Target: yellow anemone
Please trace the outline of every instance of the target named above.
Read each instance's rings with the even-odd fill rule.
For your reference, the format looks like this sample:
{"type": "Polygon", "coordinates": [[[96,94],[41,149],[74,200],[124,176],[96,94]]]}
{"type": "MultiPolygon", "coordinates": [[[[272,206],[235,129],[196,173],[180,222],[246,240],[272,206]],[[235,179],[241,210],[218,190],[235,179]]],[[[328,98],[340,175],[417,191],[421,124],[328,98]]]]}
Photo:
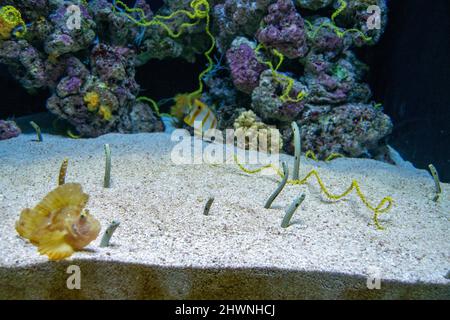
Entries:
{"type": "Polygon", "coordinates": [[[84,97],[84,101],[86,104],[89,111],[92,112],[96,111],[100,103],[100,98],[98,93],[92,91],[87,93],[86,94],[84,97]]]}
{"type": "Polygon", "coordinates": [[[101,105],[99,109],[98,113],[104,120],[109,121],[112,119],[112,114],[111,110],[108,106],[104,105],[101,105]]]}

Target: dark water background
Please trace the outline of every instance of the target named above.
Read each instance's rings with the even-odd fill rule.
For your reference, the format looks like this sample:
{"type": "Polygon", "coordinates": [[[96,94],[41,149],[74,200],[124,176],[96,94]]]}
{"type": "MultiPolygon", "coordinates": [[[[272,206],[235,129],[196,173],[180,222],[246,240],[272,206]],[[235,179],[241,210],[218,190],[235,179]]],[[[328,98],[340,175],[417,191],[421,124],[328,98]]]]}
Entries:
{"type": "Polygon", "coordinates": [[[388,27],[382,39],[372,52],[367,50],[363,58],[371,67],[370,82],[376,101],[383,101],[385,108],[385,112],[394,120],[394,131],[389,140],[389,144],[399,151],[403,157],[412,162],[418,167],[425,168],[431,163],[435,165],[443,181],[450,182],[450,0],[394,0],[389,2],[390,10],[388,27]]]}
{"type": "MultiPolygon", "coordinates": [[[[375,101],[384,103],[384,110],[393,119],[395,128],[388,143],[398,150],[404,158],[414,163],[417,167],[426,168],[429,163],[435,164],[443,181],[450,182],[450,0],[395,0],[389,2],[389,24],[381,41],[374,47],[364,48],[358,51],[359,57],[370,66],[371,71],[368,79],[374,94],[375,101]]],[[[196,89],[197,74],[204,68],[205,61],[201,59],[195,64],[190,64],[182,60],[152,61],[145,66],[138,69],[137,80],[147,95],[157,99],[170,97],[179,92],[187,92],[196,89]]],[[[50,93],[44,91],[32,96],[28,95],[19,84],[10,78],[5,68],[0,65],[0,118],[18,117],[38,112],[45,111],[45,102],[50,93]]],[[[162,0],[148,0],[154,11],[162,4],[162,0]]]]}

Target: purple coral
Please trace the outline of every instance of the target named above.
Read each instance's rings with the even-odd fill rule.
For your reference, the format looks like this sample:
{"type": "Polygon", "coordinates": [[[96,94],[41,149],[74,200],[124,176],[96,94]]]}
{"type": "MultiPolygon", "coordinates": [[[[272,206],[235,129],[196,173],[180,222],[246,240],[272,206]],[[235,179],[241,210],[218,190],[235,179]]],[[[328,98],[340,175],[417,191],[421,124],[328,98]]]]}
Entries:
{"type": "MultiPolygon", "coordinates": [[[[367,0],[347,1],[347,8],[334,19],[338,29],[355,28],[374,39],[367,44],[357,32],[349,32],[342,38],[330,27],[325,26],[331,22],[330,13],[337,9],[335,0],[210,0],[211,28],[219,55],[226,55],[229,71],[211,72],[204,79],[203,102],[216,107],[215,113],[222,128],[234,122],[234,118],[246,109],[252,109],[265,123],[288,127],[291,121],[301,121],[306,135],[305,145],[323,157],[334,151],[353,156],[366,155],[374,147],[385,144],[383,139],[390,126],[389,119],[381,112],[372,110],[369,103],[371,95],[368,85],[364,83],[366,67],[355,58],[351,51],[351,45],[372,44],[378,40],[386,23],[386,9],[385,0],[372,1],[382,9],[382,30],[367,30],[367,0]],[[275,48],[287,58],[278,74],[261,61],[279,62],[273,54],[275,48]],[[257,39],[260,45],[268,49],[255,54],[258,43],[246,39],[257,39]],[[299,91],[307,94],[302,101],[295,100],[299,91]],[[307,12],[308,24],[299,13],[307,12]],[[352,112],[362,116],[355,120],[350,116],[352,112]]],[[[179,57],[192,62],[209,48],[210,40],[205,31],[205,19],[187,19],[182,13],[166,21],[171,30],[182,34],[174,39],[158,24],[143,29],[113,7],[113,2],[106,0],[87,1],[80,5],[83,17],[82,30],[71,30],[67,26],[67,6],[74,1],[29,0],[25,1],[6,0],[4,4],[12,4],[19,9],[28,27],[26,37],[9,39],[0,43],[0,63],[6,64],[14,77],[30,92],[43,88],[53,93],[46,103],[49,110],[74,125],[81,134],[92,137],[109,132],[129,132],[162,130],[162,123],[147,104],[135,101],[140,91],[135,78],[135,69],[152,59],[179,57]],[[99,105],[88,108],[85,99],[88,93],[99,95],[99,105]],[[189,27],[179,27],[190,22],[194,24],[189,27]]],[[[191,0],[168,0],[157,12],[162,15],[168,15],[178,10],[192,11],[191,0]]],[[[153,19],[152,10],[145,0],[136,0],[135,6],[142,9],[147,20],[153,19]]],[[[136,19],[142,19],[139,13],[133,13],[136,19]]]]}
{"type": "Polygon", "coordinates": [[[227,51],[227,59],[229,64],[234,85],[239,90],[248,94],[251,94],[254,89],[258,86],[260,74],[267,68],[257,60],[256,55],[252,47],[245,43],[243,43],[236,47],[233,47],[227,51]]]}
{"type": "MultiPolygon", "coordinates": [[[[305,100],[297,101],[284,101],[280,98],[281,92],[285,91],[285,83],[278,82],[271,70],[265,70],[261,75],[259,84],[257,88],[255,88],[252,94],[252,108],[262,120],[268,123],[272,121],[290,122],[298,118],[304,107],[305,100]]],[[[293,86],[289,94],[289,98],[294,98],[301,92],[305,92],[306,89],[300,82],[294,81],[293,86]]]]}
{"type": "Polygon", "coordinates": [[[46,72],[44,63],[38,51],[25,40],[20,40],[18,41],[2,41],[0,44],[0,63],[4,63],[8,65],[13,76],[21,83],[23,87],[30,91],[44,87],[45,87],[47,74],[46,72]]]}
{"type": "Polygon", "coordinates": [[[294,5],[291,0],[278,0],[277,2],[269,6],[269,14],[263,19],[265,26],[259,29],[256,36],[259,42],[263,43],[267,47],[276,49],[287,57],[291,59],[299,58],[305,56],[308,51],[306,34],[304,20],[296,10],[294,5]]]}
{"type": "Polygon", "coordinates": [[[371,91],[367,84],[361,82],[364,76],[365,71],[367,68],[364,64],[357,60],[355,56],[349,51],[344,51],[337,60],[331,55],[322,53],[320,54],[313,52],[309,53],[305,60],[305,74],[302,80],[308,85],[309,91],[308,102],[316,104],[336,104],[350,102],[361,102],[366,103],[371,97],[371,91]]]}
{"type": "Polygon", "coordinates": [[[58,57],[64,54],[70,53],[74,53],[87,48],[91,45],[95,38],[95,29],[96,25],[92,18],[84,6],[80,5],[79,7],[81,11],[83,22],[80,26],[80,29],[69,29],[67,22],[70,14],[67,10],[66,5],[60,4],[56,11],[49,16],[49,19],[53,26],[54,30],[45,40],[44,46],[46,53],[55,57],[58,57]]]}
{"type": "Polygon", "coordinates": [[[64,77],[57,86],[57,92],[59,97],[67,97],[65,96],[76,94],[80,92],[82,81],[79,77],[64,77]]]}
{"type": "Polygon", "coordinates": [[[226,51],[226,50],[237,36],[253,37],[259,26],[262,19],[267,12],[268,5],[274,1],[272,0],[226,0],[221,3],[219,3],[214,6],[212,13],[217,30],[216,39],[218,48],[222,51],[226,51]]]}
{"type": "Polygon", "coordinates": [[[21,134],[21,130],[20,129],[14,121],[12,121],[0,120],[0,140],[4,140],[16,137],[20,135],[21,134]]]}
{"type": "Polygon", "coordinates": [[[85,136],[94,137],[110,132],[159,131],[163,128],[162,122],[156,116],[150,107],[145,110],[143,104],[136,104],[135,100],[139,90],[139,86],[135,80],[135,54],[133,50],[118,46],[111,46],[104,44],[97,44],[90,53],[90,69],[78,59],[74,57],[67,59],[64,75],[56,87],[56,92],[48,99],[47,108],[76,127],[79,132],[85,136]],[[99,104],[89,109],[85,100],[87,93],[96,93],[99,98],[99,104]],[[107,117],[101,112],[102,107],[112,114],[107,117]]]}
{"type": "Polygon", "coordinates": [[[327,27],[321,27],[321,25],[325,25],[332,24],[331,20],[327,18],[318,18],[313,21],[311,30],[309,34],[311,43],[310,45],[315,53],[325,52],[332,57],[339,55],[344,49],[350,45],[351,41],[346,37],[339,36],[334,29],[327,27]]]}

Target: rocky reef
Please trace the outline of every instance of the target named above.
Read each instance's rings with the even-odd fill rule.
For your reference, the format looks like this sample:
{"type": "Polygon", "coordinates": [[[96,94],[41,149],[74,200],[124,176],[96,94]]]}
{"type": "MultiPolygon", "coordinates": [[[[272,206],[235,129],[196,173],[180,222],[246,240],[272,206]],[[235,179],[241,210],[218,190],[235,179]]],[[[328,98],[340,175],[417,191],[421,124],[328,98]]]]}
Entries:
{"type": "Polygon", "coordinates": [[[0,120],[0,140],[4,140],[16,137],[20,135],[21,134],[21,130],[20,129],[14,121],[0,120]]]}
{"type": "Polygon", "coordinates": [[[162,60],[182,58],[193,64],[201,56],[209,62],[207,68],[199,77],[199,89],[195,93],[216,115],[219,129],[232,128],[240,116],[249,114],[259,126],[277,127],[282,132],[284,151],[292,152],[292,134],[289,124],[294,121],[301,125],[303,151],[311,150],[321,159],[334,152],[351,157],[366,157],[386,160],[386,138],[392,130],[392,123],[379,104],[373,101],[370,88],[366,82],[368,67],[358,59],[355,48],[375,45],[379,40],[387,23],[387,11],[386,0],[166,0],[161,8],[153,8],[150,1],[138,0],[130,7],[118,0],[65,1],[61,0],[7,0],[1,2],[0,21],[0,63],[7,65],[13,77],[31,94],[44,89],[52,92],[47,102],[48,110],[69,122],[85,137],[94,137],[110,132],[124,133],[162,131],[164,127],[159,115],[158,105],[152,99],[139,99],[140,87],[135,78],[136,69],[155,59],[162,60]],[[376,6],[380,15],[370,11],[370,6],[376,6]]]}
{"type": "MultiPolygon", "coordinates": [[[[12,34],[0,41],[0,62],[8,66],[12,76],[31,94],[38,90],[49,89],[51,94],[47,102],[47,109],[56,115],[72,124],[83,137],[94,137],[110,132],[121,132],[125,133],[163,131],[163,124],[159,118],[152,110],[150,106],[136,100],[140,89],[135,79],[135,69],[137,62],[137,48],[130,46],[139,32],[139,27],[127,18],[115,13],[113,4],[107,1],[66,1],[28,0],[26,1],[6,1],[4,8],[14,8],[18,14],[18,18],[26,22],[26,29],[21,36],[12,34]],[[71,19],[76,19],[78,9],[79,26],[73,25],[71,19]]],[[[11,20],[9,16],[0,14],[0,28],[4,26],[1,22],[11,20]]],[[[145,2],[141,1],[137,4],[149,10],[145,2]]]]}

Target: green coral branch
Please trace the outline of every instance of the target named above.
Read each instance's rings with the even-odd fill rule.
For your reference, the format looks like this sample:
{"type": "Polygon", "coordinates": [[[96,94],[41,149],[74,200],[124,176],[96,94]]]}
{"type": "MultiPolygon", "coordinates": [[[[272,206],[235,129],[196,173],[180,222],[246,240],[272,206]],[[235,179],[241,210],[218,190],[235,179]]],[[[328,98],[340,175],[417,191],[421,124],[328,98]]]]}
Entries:
{"type": "Polygon", "coordinates": [[[332,14],[331,19],[333,22],[334,24],[335,22],[336,17],[337,17],[346,9],[348,5],[346,1],[342,0],[339,0],[340,6],[336,11],[332,14]]]}

